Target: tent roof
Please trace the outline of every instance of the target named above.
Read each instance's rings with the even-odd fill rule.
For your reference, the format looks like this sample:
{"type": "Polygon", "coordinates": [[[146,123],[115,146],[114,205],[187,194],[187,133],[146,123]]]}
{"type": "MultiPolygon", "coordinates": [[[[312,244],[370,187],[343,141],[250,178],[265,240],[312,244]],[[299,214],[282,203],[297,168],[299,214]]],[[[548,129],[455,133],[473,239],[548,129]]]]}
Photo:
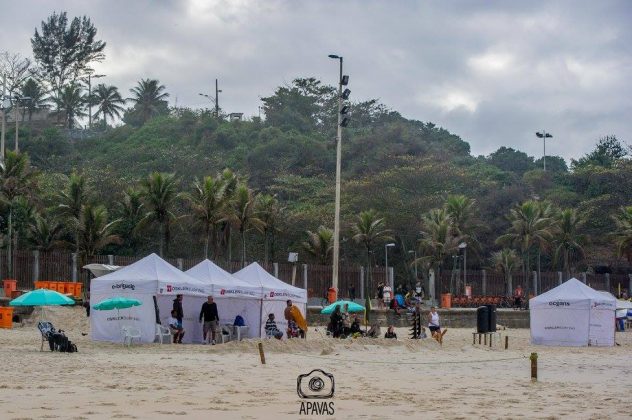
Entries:
{"type": "Polygon", "coordinates": [[[109,281],[163,281],[171,283],[187,283],[204,287],[203,283],[178,269],[154,253],[153,253],[130,265],[123,267],[118,270],[92,280],[96,282],[109,281]]]}
{"type": "Polygon", "coordinates": [[[233,274],[233,276],[250,284],[251,285],[262,287],[265,294],[268,290],[277,293],[280,291],[288,292],[299,297],[304,301],[307,299],[306,290],[288,284],[278,279],[269,273],[256,262],[233,274]]]}
{"type": "Polygon", "coordinates": [[[558,299],[573,300],[585,300],[612,301],[614,305],[614,297],[605,295],[595,290],[576,279],[572,278],[557,287],[546,292],[531,299],[530,302],[535,303],[546,302],[558,299]]]}
{"type": "Polygon", "coordinates": [[[204,283],[228,287],[245,287],[252,288],[253,285],[234,276],[209,260],[206,259],[185,272],[187,274],[204,283]]]}

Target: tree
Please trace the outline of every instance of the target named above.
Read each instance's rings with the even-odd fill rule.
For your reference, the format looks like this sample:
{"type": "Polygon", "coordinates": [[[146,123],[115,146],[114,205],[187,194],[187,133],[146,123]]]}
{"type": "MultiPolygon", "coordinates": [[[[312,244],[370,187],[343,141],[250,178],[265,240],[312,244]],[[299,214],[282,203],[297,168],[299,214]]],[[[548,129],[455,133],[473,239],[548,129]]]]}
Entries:
{"type": "Polygon", "coordinates": [[[178,196],[176,189],[176,179],[174,174],[170,174],[154,172],[141,181],[141,195],[145,201],[145,205],[149,211],[145,215],[141,221],[141,227],[151,223],[158,223],[159,231],[159,254],[162,257],[169,244],[170,238],[170,229],[171,223],[177,218],[172,209],[178,196]]]}
{"type": "Polygon", "coordinates": [[[536,168],[533,157],[528,156],[526,153],[510,148],[502,146],[496,151],[489,155],[487,159],[489,163],[507,172],[514,172],[521,175],[527,171],[536,168]]]}
{"type": "Polygon", "coordinates": [[[258,216],[255,209],[256,199],[255,193],[244,184],[240,184],[235,191],[233,199],[231,201],[231,205],[224,220],[229,222],[233,227],[239,231],[241,240],[241,262],[242,268],[245,267],[246,255],[246,233],[253,228],[262,229],[264,222],[258,216]]]}
{"type": "Polygon", "coordinates": [[[507,296],[511,296],[513,290],[512,279],[512,273],[521,267],[521,263],[520,259],[514,250],[508,248],[504,248],[500,251],[493,252],[491,258],[491,262],[495,269],[496,269],[502,273],[505,279],[506,291],[507,296]]]}
{"type": "Polygon", "coordinates": [[[113,233],[113,229],[119,220],[108,222],[108,213],[104,206],[100,205],[94,205],[89,203],[82,207],[79,219],[75,221],[75,228],[79,234],[79,249],[89,258],[94,256],[101,249],[110,244],[117,244],[121,243],[121,238],[113,233]]]}
{"type": "Polygon", "coordinates": [[[61,239],[64,230],[64,226],[56,219],[46,214],[42,215],[36,214],[29,227],[27,239],[30,246],[34,249],[42,251],[49,251],[60,246],[64,243],[61,239]]]}
{"type": "Polygon", "coordinates": [[[167,107],[166,97],[167,99],[170,95],[165,92],[166,87],[157,80],[153,79],[141,79],[134,88],[130,89],[132,97],[128,99],[134,103],[134,110],[140,114],[142,124],[146,123],[150,118],[163,112],[167,107]]]}
{"type": "Polygon", "coordinates": [[[570,277],[570,266],[572,260],[583,257],[583,244],[585,241],[585,236],[579,233],[583,221],[578,215],[577,211],[573,209],[564,209],[556,217],[557,222],[553,237],[553,241],[555,248],[554,260],[558,262],[561,256],[563,269],[566,274],[568,280],[570,277]]]}
{"type": "Polygon", "coordinates": [[[468,245],[473,245],[477,243],[475,233],[479,225],[476,219],[476,201],[463,195],[452,195],[454,196],[449,196],[444,205],[446,211],[452,221],[452,227],[455,235],[461,237],[462,240],[468,242],[468,245]]]}
{"type": "Polygon", "coordinates": [[[385,219],[378,217],[377,212],[373,209],[360,212],[356,219],[356,223],[351,227],[354,234],[353,239],[356,243],[363,245],[366,251],[367,263],[367,282],[365,288],[365,295],[368,296],[372,286],[370,284],[372,279],[371,272],[371,253],[376,242],[381,241],[391,240],[391,230],[385,228],[385,219]]]}
{"type": "Polygon", "coordinates": [[[632,261],[632,206],[628,206],[626,207],[622,207],[619,213],[613,217],[616,227],[613,237],[615,238],[617,249],[618,256],[627,256],[628,262],[632,261]]]}
{"type": "Polygon", "coordinates": [[[4,162],[0,162],[0,187],[1,199],[9,207],[8,226],[8,267],[9,275],[13,277],[13,268],[12,264],[13,258],[13,215],[16,202],[20,197],[27,196],[34,193],[36,186],[35,172],[31,170],[29,162],[28,155],[7,150],[5,156],[4,162]]]}
{"type": "Polygon", "coordinates": [[[615,135],[609,135],[600,138],[594,150],[590,153],[578,160],[571,159],[571,166],[573,170],[594,166],[599,166],[609,168],[616,162],[623,158],[627,155],[627,151],[615,135]]]}
{"type": "Polygon", "coordinates": [[[95,118],[103,117],[104,126],[107,126],[107,119],[121,118],[121,114],[124,110],[123,106],[125,102],[118,91],[117,87],[113,86],[107,86],[103,84],[99,84],[94,91],[93,96],[90,100],[98,107],[94,115],[95,118]]]}
{"type": "Polygon", "coordinates": [[[120,201],[118,206],[120,222],[116,226],[119,232],[123,242],[129,248],[134,249],[136,244],[137,232],[137,228],[144,216],[144,204],[142,201],[142,193],[139,191],[129,187],[123,194],[122,200],[120,201]]]}
{"type": "Polygon", "coordinates": [[[48,99],[41,85],[37,81],[32,78],[28,78],[22,87],[22,96],[30,98],[29,100],[25,101],[25,110],[28,114],[28,121],[31,121],[33,112],[38,109],[47,107],[48,99]]]}
{"type": "Polygon", "coordinates": [[[78,85],[72,84],[64,87],[57,96],[52,99],[57,108],[59,114],[64,113],[65,123],[66,127],[70,129],[74,128],[75,122],[76,117],[86,116],[84,110],[86,102],[86,98],[82,92],[82,88],[78,85]]]}
{"type": "Polygon", "coordinates": [[[330,229],[320,225],[316,232],[308,231],[310,230],[305,231],[308,240],[302,242],[302,246],[308,253],[316,258],[321,265],[327,265],[331,263],[331,253],[333,249],[333,230],[330,229]]]}
{"type": "Polygon", "coordinates": [[[22,89],[25,82],[31,75],[31,60],[22,56],[18,53],[10,53],[5,51],[5,52],[0,53],[0,74],[4,76],[5,87],[7,96],[13,98],[17,96],[22,89]]]}
{"type": "Polygon", "coordinates": [[[276,196],[268,194],[260,194],[257,196],[256,207],[256,212],[259,218],[263,223],[260,230],[264,237],[264,261],[268,264],[270,255],[274,261],[275,234],[280,231],[279,224],[284,208],[280,206],[276,196]]]}
{"type": "Polygon", "coordinates": [[[216,244],[216,226],[225,214],[226,203],[225,186],[222,182],[221,178],[214,178],[210,176],[206,176],[201,180],[195,180],[192,193],[185,194],[184,198],[188,201],[192,211],[191,215],[196,223],[203,228],[204,246],[204,257],[209,259],[209,243],[216,244]]]}
{"type": "Polygon", "coordinates": [[[105,59],[104,50],[106,43],[96,39],[97,30],[87,16],[73,18],[69,25],[66,12],[52,14],[47,20],[41,22],[41,33],[36,29],[31,41],[33,53],[41,77],[48,82],[51,91],[57,96],[61,94],[62,88],[68,85],[73,85],[77,80],[92,70],[90,66],[92,62],[100,62],[105,59]]]}
{"type": "Polygon", "coordinates": [[[90,200],[90,191],[88,188],[85,176],[73,171],[69,177],[66,189],[59,193],[58,198],[57,212],[71,228],[73,232],[74,240],[75,252],[79,254],[80,248],[79,232],[77,229],[79,219],[81,215],[82,209],[90,200]]]}

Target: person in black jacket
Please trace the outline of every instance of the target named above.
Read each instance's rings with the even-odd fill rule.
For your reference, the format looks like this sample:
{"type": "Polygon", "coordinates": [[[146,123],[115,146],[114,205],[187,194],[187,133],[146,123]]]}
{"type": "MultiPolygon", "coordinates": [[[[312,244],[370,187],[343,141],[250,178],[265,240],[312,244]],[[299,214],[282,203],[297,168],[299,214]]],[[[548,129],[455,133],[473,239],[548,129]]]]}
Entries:
{"type": "Polygon", "coordinates": [[[172,310],[176,312],[175,318],[179,321],[178,322],[182,324],[183,318],[184,316],[183,311],[183,307],[182,303],[183,299],[183,294],[179,294],[175,296],[177,297],[173,301],[173,306],[172,310]]]}
{"type": "Polygon", "coordinates": [[[211,338],[212,345],[215,345],[215,337],[219,324],[219,318],[217,306],[213,300],[213,296],[208,296],[207,301],[202,305],[199,317],[200,322],[204,321],[203,328],[204,344],[208,344],[208,339],[211,338]],[[209,330],[211,334],[209,338],[209,330]]]}

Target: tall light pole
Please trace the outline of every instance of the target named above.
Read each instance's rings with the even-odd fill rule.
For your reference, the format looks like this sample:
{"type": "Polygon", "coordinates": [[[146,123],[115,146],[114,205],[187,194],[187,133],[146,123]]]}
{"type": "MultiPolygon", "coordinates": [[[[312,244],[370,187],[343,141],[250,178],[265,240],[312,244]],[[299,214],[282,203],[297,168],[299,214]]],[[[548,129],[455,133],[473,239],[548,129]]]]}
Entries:
{"type": "MultiPolygon", "coordinates": [[[[466,254],[467,244],[464,242],[463,242],[457,246],[461,249],[463,249],[464,255],[464,267],[463,278],[464,284],[463,286],[465,287],[467,283],[467,269],[466,260],[467,252],[466,254]]],[[[458,290],[457,293],[458,295],[458,290]]]]}
{"type": "Polygon", "coordinates": [[[0,139],[0,155],[2,162],[4,162],[5,154],[5,143],[6,121],[6,100],[5,96],[6,92],[6,77],[3,73],[2,88],[2,97],[0,98],[1,102],[0,105],[2,109],[2,117],[0,139]]]}
{"type": "Polygon", "coordinates": [[[414,254],[414,264],[415,280],[415,284],[417,283],[418,279],[418,275],[417,258],[417,254],[416,250],[409,250],[408,253],[410,254],[414,254]]]}
{"type": "Polygon", "coordinates": [[[348,76],[343,76],[343,57],[338,55],[330,54],[329,58],[335,59],[339,60],[338,107],[337,140],[336,153],[336,174],[335,197],[334,243],[333,254],[332,288],[338,290],[338,274],[340,239],[340,211],[341,167],[341,151],[342,129],[348,122],[347,118],[342,119],[343,115],[343,110],[342,103],[343,99],[347,99],[350,93],[350,89],[345,89],[344,93],[342,87],[348,83],[348,76]]]}
{"type": "Polygon", "coordinates": [[[101,74],[92,75],[89,72],[87,81],[88,85],[88,97],[89,119],[89,124],[88,126],[90,130],[92,127],[92,115],[91,110],[92,106],[91,85],[91,79],[94,78],[101,78],[106,76],[101,74]]]}
{"type": "Polygon", "coordinates": [[[222,91],[218,89],[218,79],[216,79],[215,82],[215,110],[216,118],[219,118],[219,93],[222,91]]]}
{"type": "Polygon", "coordinates": [[[385,255],[386,275],[386,283],[384,284],[389,284],[394,291],[394,284],[389,283],[389,276],[388,255],[388,248],[393,247],[395,247],[396,243],[388,243],[386,244],[385,245],[385,255]]]}
{"type": "Polygon", "coordinates": [[[548,133],[544,130],[541,131],[543,132],[536,132],[536,136],[543,139],[544,148],[543,153],[543,170],[546,171],[546,139],[548,138],[552,138],[553,136],[549,133],[548,133]]]}

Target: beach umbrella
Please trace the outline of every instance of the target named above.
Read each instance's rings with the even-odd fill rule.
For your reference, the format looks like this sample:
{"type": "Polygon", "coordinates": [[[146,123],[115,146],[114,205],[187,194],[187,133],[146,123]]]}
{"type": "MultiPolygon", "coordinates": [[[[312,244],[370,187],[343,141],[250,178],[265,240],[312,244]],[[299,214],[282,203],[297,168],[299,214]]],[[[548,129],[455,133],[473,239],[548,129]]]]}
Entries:
{"type": "Polygon", "coordinates": [[[113,297],[104,300],[93,306],[93,309],[100,310],[104,310],[123,309],[142,305],[142,302],[136,299],[131,298],[119,297],[113,297]]]}
{"type": "Polygon", "coordinates": [[[44,315],[44,306],[72,305],[76,302],[74,300],[56,291],[45,289],[36,289],[20,296],[9,302],[9,306],[37,306],[41,307],[40,320],[42,320],[44,315]]]}
{"type": "Polygon", "coordinates": [[[344,305],[348,304],[348,312],[361,312],[365,311],[365,307],[362,306],[354,302],[345,300],[341,300],[334,303],[322,309],[321,312],[323,314],[330,314],[334,312],[336,306],[340,306],[341,310],[343,309],[344,305]]]}

